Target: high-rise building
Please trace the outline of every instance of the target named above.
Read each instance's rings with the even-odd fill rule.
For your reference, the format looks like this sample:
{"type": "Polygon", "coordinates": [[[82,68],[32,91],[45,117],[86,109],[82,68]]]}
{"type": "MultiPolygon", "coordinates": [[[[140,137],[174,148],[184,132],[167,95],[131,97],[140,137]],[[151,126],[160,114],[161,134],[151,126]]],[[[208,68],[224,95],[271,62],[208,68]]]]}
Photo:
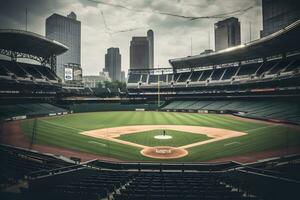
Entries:
{"type": "Polygon", "coordinates": [[[56,74],[64,81],[65,73],[64,65],[71,63],[71,64],[75,64],[81,66],[81,22],[76,19],[77,18],[75,13],[71,12],[67,17],[57,14],[52,15],[46,19],[46,37],[50,39],[55,40],[67,46],[69,49],[67,52],[61,55],[57,56],[56,74]]]}
{"type": "Polygon", "coordinates": [[[214,28],[215,32],[215,51],[216,51],[242,44],[241,43],[240,24],[240,23],[237,18],[232,17],[216,23],[215,24],[214,28]]]}
{"type": "Polygon", "coordinates": [[[279,30],[284,28],[294,22],[300,19],[300,1],[298,0],[262,0],[262,4],[263,26],[263,31],[261,32],[261,36],[263,37],[271,34],[279,30]]]}
{"type": "Polygon", "coordinates": [[[147,37],[133,37],[130,44],[130,69],[148,69],[149,67],[149,43],[147,37]]]}
{"type": "Polygon", "coordinates": [[[107,53],[105,56],[105,67],[104,71],[108,72],[109,76],[110,77],[112,81],[118,80],[121,81],[121,55],[119,51],[119,48],[115,48],[111,47],[112,48],[107,49],[107,53]]]}
{"type": "Polygon", "coordinates": [[[121,80],[122,82],[126,82],[126,80],[125,71],[121,71],[121,80]]]}
{"type": "Polygon", "coordinates": [[[132,37],[132,39],[130,45],[130,69],[149,69],[154,67],[154,34],[152,30],[148,30],[147,35],[147,37],[132,37]]]}
{"type": "Polygon", "coordinates": [[[154,66],[154,34],[152,30],[151,29],[147,31],[147,37],[149,44],[149,68],[153,68],[154,66]]]}

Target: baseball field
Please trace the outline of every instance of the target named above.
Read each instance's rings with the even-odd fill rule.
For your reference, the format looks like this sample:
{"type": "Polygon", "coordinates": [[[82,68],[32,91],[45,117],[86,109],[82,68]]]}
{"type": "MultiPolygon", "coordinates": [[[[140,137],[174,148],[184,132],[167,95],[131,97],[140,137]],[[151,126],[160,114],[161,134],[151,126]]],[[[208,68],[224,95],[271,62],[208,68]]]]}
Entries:
{"type": "Polygon", "coordinates": [[[43,145],[99,155],[120,160],[133,161],[161,161],[162,159],[167,162],[192,162],[213,160],[228,157],[237,156],[281,149],[288,149],[300,146],[300,138],[299,127],[295,126],[286,125],[249,120],[228,115],[190,113],[160,112],[124,111],[122,112],[105,112],[83,113],[60,116],[26,120],[21,123],[22,130],[25,135],[28,142],[32,140],[34,144],[43,145]]]}

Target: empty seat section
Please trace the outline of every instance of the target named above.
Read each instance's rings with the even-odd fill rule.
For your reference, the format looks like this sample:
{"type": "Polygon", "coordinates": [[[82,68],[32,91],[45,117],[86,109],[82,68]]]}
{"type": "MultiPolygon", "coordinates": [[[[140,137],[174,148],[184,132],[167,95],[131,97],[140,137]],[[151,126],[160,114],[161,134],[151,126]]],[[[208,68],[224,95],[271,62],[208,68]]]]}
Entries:
{"type": "Polygon", "coordinates": [[[192,74],[190,78],[191,82],[197,82],[198,81],[200,76],[202,75],[203,71],[196,71],[192,72],[192,74]]]}
{"type": "Polygon", "coordinates": [[[158,83],[158,81],[162,82],[166,82],[167,76],[163,74],[157,75],[152,74],[150,75],[149,76],[149,84],[154,83],[158,83]]]}
{"type": "Polygon", "coordinates": [[[179,109],[189,109],[191,105],[192,105],[196,102],[198,101],[182,101],[182,102],[174,108],[179,109]]]}
{"type": "Polygon", "coordinates": [[[3,66],[9,71],[19,77],[27,77],[28,74],[18,65],[18,63],[10,61],[1,60],[0,62],[2,66],[3,66]]]}
{"type": "Polygon", "coordinates": [[[181,75],[181,73],[177,73],[175,74],[174,75],[174,79],[173,79],[175,83],[181,75]]]}
{"type": "Polygon", "coordinates": [[[277,60],[273,60],[271,61],[270,61],[263,63],[257,71],[256,74],[256,76],[259,76],[263,74],[269,70],[276,64],[279,62],[277,60]]]}
{"type": "Polygon", "coordinates": [[[290,62],[291,61],[286,60],[285,61],[281,61],[273,66],[267,73],[270,74],[275,74],[279,72],[285,68],[287,67],[290,62]]]}
{"type": "Polygon", "coordinates": [[[203,73],[199,80],[200,81],[205,81],[210,77],[212,72],[214,71],[212,70],[205,70],[207,71],[203,71],[203,73]]]}
{"type": "Polygon", "coordinates": [[[226,110],[226,105],[227,105],[231,102],[227,101],[217,101],[213,102],[208,105],[204,107],[202,107],[202,109],[213,110],[226,110]]]}
{"type": "Polygon", "coordinates": [[[56,113],[63,112],[67,112],[67,110],[56,106],[45,103],[26,103],[22,104],[4,105],[0,105],[0,118],[6,118],[18,116],[22,116],[27,115],[27,116],[34,115],[47,115],[50,113],[56,113]]]}
{"type": "Polygon", "coordinates": [[[226,100],[212,101],[213,100],[207,101],[200,100],[196,101],[175,101],[171,102],[164,107],[163,110],[170,109],[179,110],[177,109],[196,110],[206,110],[225,111],[229,111],[237,114],[239,112],[244,112],[243,116],[254,117],[258,118],[271,119],[283,120],[288,121],[295,123],[300,123],[300,109],[300,105],[295,101],[291,100],[287,102],[282,101],[260,100],[255,101],[253,100],[244,100],[224,101],[226,100]]]}
{"type": "Polygon", "coordinates": [[[54,169],[74,165],[64,161],[51,156],[46,155],[26,150],[3,145],[0,145],[0,154],[2,161],[0,167],[1,173],[1,177],[0,184],[6,182],[4,183],[9,183],[14,182],[19,179],[22,179],[24,176],[36,171],[54,169]]]}
{"type": "Polygon", "coordinates": [[[212,80],[219,80],[223,74],[225,70],[224,68],[220,69],[215,69],[213,72],[213,73],[211,77],[212,80]]]}
{"type": "Polygon", "coordinates": [[[238,76],[251,75],[255,73],[260,66],[260,63],[256,63],[252,64],[249,64],[240,66],[240,69],[237,75],[238,76]]]}
{"type": "Polygon", "coordinates": [[[216,175],[213,174],[211,175],[199,173],[185,173],[179,174],[170,172],[160,173],[150,173],[145,172],[136,174],[134,178],[130,183],[120,190],[120,194],[113,195],[115,199],[183,199],[242,199],[242,193],[237,192],[233,192],[230,187],[226,187],[225,185],[221,185],[217,180],[216,175]]]}
{"type": "Polygon", "coordinates": [[[140,81],[141,75],[142,74],[130,74],[128,78],[128,83],[138,83],[140,81]]]}
{"type": "Polygon", "coordinates": [[[46,77],[50,80],[57,80],[58,78],[55,74],[50,68],[43,66],[37,66],[37,68],[36,68],[42,75],[46,77]]]}
{"type": "Polygon", "coordinates": [[[236,73],[238,69],[238,67],[229,67],[231,68],[227,68],[225,73],[222,78],[222,80],[224,80],[231,79],[236,73]]]}
{"type": "Polygon", "coordinates": [[[8,72],[6,68],[2,66],[1,62],[0,64],[0,76],[7,76],[8,74],[8,72]]]}
{"type": "MultiPolygon", "coordinates": [[[[47,187],[41,187],[37,188],[30,184],[28,190],[33,199],[39,199],[42,197],[48,199],[78,199],[82,200],[86,199],[93,200],[107,198],[109,194],[113,192],[117,189],[129,182],[134,176],[135,172],[108,171],[100,171],[89,169],[77,169],[77,170],[66,172],[62,175],[58,175],[57,180],[61,179],[61,181],[52,181],[51,176],[49,178],[47,187]],[[62,178],[58,176],[64,176],[62,178]]],[[[55,174],[52,176],[56,176],[55,174]]]]}
{"type": "Polygon", "coordinates": [[[189,107],[189,109],[200,110],[202,109],[211,103],[211,101],[196,101],[194,104],[189,107]]]}
{"type": "Polygon", "coordinates": [[[173,74],[168,74],[167,77],[168,82],[171,83],[169,82],[173,81],[173,74]]]}
{"type": "Polygon", "coordinates": [[[160,82],[167,82],[167,75],[166,74],[157,75],[160,76],[158,78],[160,82]]]}
{"type": "Polygon", "coordinates": [[[141,82],[146,83],[148,78],[148,74],[142,74],[141,81],[141,82]]]}
{"type": "Polygon", "coordinates": [[[158,75],[149,75],[149,84],[154,83],[158,83],[158,75]]]}
{"type": "Polygon", "coordinates": [[[292,71],[296,69],[300,69],[300,59],[297,60],[293,62],[288,66],[284,69],[284,72],[292,71]]]}
{"type": "Polygon", "coordinates": [[[163,109],[175,109],[183,102],[181,101],[174,101],[166,105],[163,109]]]}
{"type": "Polygon", "coordinates": [[[178,82],[186,82],[190,75],[190,72],[186,72],[188,73],[181,73],[181,75],[177,81],[178,82]]]}
{"type": "Polygon", "coordinates": [[[37,70],[35,65],[28,64],[22,63],[18,63],[18,65],[22,67],[27,72],[35,78],[39,79],[43,78],[42,77],[41,73],[37,70]]]}

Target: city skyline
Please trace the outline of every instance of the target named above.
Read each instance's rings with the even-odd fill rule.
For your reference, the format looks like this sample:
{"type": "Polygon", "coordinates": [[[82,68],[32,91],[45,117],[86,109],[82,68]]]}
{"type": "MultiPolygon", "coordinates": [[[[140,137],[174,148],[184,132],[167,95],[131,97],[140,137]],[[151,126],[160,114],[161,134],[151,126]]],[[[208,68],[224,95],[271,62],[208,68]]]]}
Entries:
{"type": "MultiPolygon", "coordinates": [[[[81,64],[84,75],[98,74],[104,67],[104,56],[106,49],[112,46],[118,46],[123,55],[122,62],[122,70],[128,71],[129,65],[129,43],[133,35],[144,35],[144,32],[151,28],[155,32],[156,38],[155,67],[170,67],[167,59],[191,55],[191,45],[190,40],[193,40],[192,49],[193,55],[198,54],[208,48],[209,39],[208,34],[210,35],[210,48],[214,47],[214,23],[220,19],[204,19],[193,21],[188,21],[180,18],[158,15],[151,13],[138,13],[82,0],[76,0],[71,2],[51,1],[43,1],[31,0],[26,2],[19,2],[17,8],[13,0],[1,8],[3,11],[1,15],[1,28],[8,28],[25,29],[25,8],[28,7],[28,30],[40,34],[45,35],[44,30],[44,22],[47,17],[54,13],[66,15],[72,11],[76,13],[78,20],[82,23],[81,64]],[[131,31],[109,34],[104,26],[101,11],[103,12],[106,18],[106,23],[108,28],[115,30],[136,29],[131,31]],[[10,10],[14,12],[6,12],[10,10]]],[[[216,0],[214,2],[206,1],[176,1],[176,4],[169,1],[138,1],[134,0],[130,1],[109,1],[125,4],[131,7],[147,9],[153,9],[165,11],[173,11],[180,14],[199,15],[205,15],[223,13],[248,7],[253,5],[253,8],[242,15],[237,16],[241,23],[242,44],[249,41],[249,24],[252,23],[252,40],[259,38],[259,32],[262,28],[261,11],[261,1],[257,0],[242,2],[235,0],[226,1],[226,3],[216,0]]]]}

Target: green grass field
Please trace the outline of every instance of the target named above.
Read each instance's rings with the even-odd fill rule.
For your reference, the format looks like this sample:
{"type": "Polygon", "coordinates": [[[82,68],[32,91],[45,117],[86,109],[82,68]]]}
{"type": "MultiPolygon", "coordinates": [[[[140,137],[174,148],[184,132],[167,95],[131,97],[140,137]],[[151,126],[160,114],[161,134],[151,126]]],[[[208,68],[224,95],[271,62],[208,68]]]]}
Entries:
{"type": "Polygon", "coordinates": [[[161,135],[162,134],[162,130],[153,130],[151,131],[141,132],[129,134],[121,135],[121,136],[117,138],[119,139],[135,143],[140,144],[147,146],[168,146],[177,147],[189,144],[206,140],[211,139],[205,135],[177,131],[171,130],[166,130],[166,135],[172,136],[172,139],[162,140],[157,139],[153,138],[157,135],[161,135]]]}
{"type": "MultiPolygon", "coordinates": [[[[131,111],[127,112],[108,112],[86,113],[75,114],[57,117],[41,118],[37,120],[35,143],[59,147],[102,155],[124,160],[139,161],[154,161],[155,159],[145,157],[140,154],[140,148],[130,146],[101,139],[98,139],[78,134],[82,131],[111,127],[131,125],[181,125],[204,126],[247,132],[247,135],[236,138],[232,138],[196,147],[188,148],[189,155],[180,159],[166,160],[169,162],[186,162],[203,161],[242,154],[282,148],[300,145],[300,134],[297,130],[290,127],[274,124],[253,123],[235,119],[224,115],[207,114],[187,113],[149,112],[138,112],[131,111]]],[[[24,120],[21,125],[25,135],[30,140],[33,128],[34,120],[24,120]]],[[[178,133],[175,139],[181,142],[186,141],[187,135],[178,133]]],[[[146,138],[141,136],[135,139],[140,143],[152,144],[146,138]]],[[[177,142],[171,141],[169,146],[178,145],[177,142]]],[[[124,138],[127,140],[135,140],[128,134],[128,138],[124,138]]]]}

